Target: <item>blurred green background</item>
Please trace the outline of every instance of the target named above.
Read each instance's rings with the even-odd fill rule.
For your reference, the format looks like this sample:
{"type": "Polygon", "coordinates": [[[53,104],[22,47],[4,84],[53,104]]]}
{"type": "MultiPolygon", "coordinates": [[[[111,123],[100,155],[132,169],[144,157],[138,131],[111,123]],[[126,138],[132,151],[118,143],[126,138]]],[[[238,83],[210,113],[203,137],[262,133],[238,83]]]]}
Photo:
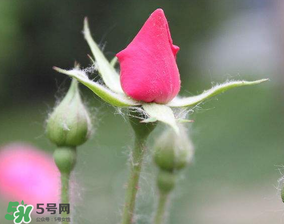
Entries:
{"type": "MultiPolygon", "coordinates": [[[[124,0],[118,1],[104,0],[82,1],[66,0],[56,1],[30,0],[22,1],[0,0],[0,145],[12,142],[27,142],[51,153],[55,148],[46,138],[44,129],[45,121],[57,99],[63,95],[70,82],[68,78],[51,70],[54,65],[64,68],[71,68],[76,60],[84,67],[88,67],[90,62],[87,56],[90,52],[81,32],[84,16],[88,16],[93,36],[110,59],[127,45],[137,33],[152,11],[159,7],[164,9],[169,22],[174,43],[181,48],[177,59],[181,75],[183,95],[197,94],[217,83],[232,79],[243,79],[252,80],[266,77],[271,79],[270,83],[230,91],[195,108],[190,118],[196,121],[189,126],[196,151],[194,163],[181,175],[178,188],[175,192],[169,216],[169,223],[188,224],[216,223],[221,224],[282,223],[284,208],[277,190],[281,167],[284,163],[284,90],[283,66],[284,58],[284,2],[280,0],[182,0],[176,1],[162,0],[148,0],[142,1],[124,0]]],[[[79,159],[73,178],[73,203],[76,207],[73,220],[75,224],[101,223],[99,224],[118,223],[124,197],[124,187],[127,177],[127,161],[133,135],[129,124],[114,108],[107,106],[82,86],[83,95],[92,112],[95,128],[93,138],[79,149],[79,159]]],[[[150,223],[155,195],[155,176],[156,170],[151,160],[151,146],[146,161],[149,165],[143,172],[139,197],[137,223],[150,223]]],[[[7,202],[0,198],[0,223],[9,224],[4,218],[7,202]]],[[[163,126],[151,135],[150,146],[163,126]]]]}

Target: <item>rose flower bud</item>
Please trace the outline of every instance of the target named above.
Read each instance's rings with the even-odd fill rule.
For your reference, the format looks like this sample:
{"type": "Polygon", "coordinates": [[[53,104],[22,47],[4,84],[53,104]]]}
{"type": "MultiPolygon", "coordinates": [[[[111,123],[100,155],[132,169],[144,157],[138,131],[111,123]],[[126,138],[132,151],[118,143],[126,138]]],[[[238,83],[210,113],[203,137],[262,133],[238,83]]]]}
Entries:
{"type": "Polygon", "coordinates": [[[139,101],[160,103],[164,104],[172,100],[178,93],[180,89],[180,77],[178,68],[176,62],[176,55],[180,47],[174,45],[171,36],[167,20],[162,9],[158,9],[151,14],[151,15],[137,35],[127,47],[116,55],[120,63],[121,72],[120,77],[122,87],[125,93],[132,98],[139,101]]]}
{"type": "Polygon", "coordinates": [[[180,129],[180,133],[178,136],[173,129],[167,129],[158,139],[154,147],[154,160],[157,166],[162,170],[171,172],[175,170],[179,170],[183,168],[192,160],[194,152],[193,146],[188,136],[185,128],[181,126],[180,129]]]}
{"type": "Polygon", "coordinates": [[[74,78],[66,95],[59,105],[55,108],[53,112],[50,116],[47,122],[47,134],[50,140],[58,146],[76,147],[82,144],[89,138],[91,130],[91,120],[87,110],[83,103],[79,91],[77,82],[74,78]]]}

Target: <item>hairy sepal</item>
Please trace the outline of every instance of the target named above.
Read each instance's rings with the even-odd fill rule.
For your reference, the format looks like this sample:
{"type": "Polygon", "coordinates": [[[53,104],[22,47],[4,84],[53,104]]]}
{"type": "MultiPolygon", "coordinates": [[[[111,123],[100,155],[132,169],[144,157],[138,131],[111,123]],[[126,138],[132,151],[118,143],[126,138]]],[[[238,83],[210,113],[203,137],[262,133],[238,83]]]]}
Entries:
{"type": "Polygon", "coordinates": [[[154,103],[143,103],[142,106],[146,113],[149,117],[141,122],[145,122],[143,123],[159,121],[164,123],[172,127],[177,134],[179,134],[179,129],[177,124],[176,119],[173,112],[171,108],[165,105],[158,104],[154,103]]]}
{"type": "Polygon", "coordinates": [[[102,52],[92,37],[90,31],[87,18],[85,18],[84,23],[84,36],[90,48],[95,59],[98,70],[106,86],[114,92],[119,93],[123,93],[123,91],[121,87],[119,74],[116,71],[113,65],[115,64],[114,60],[111,65],[108,60],[107,60],[102,52]]]}
{"type": "Polygon", "coordinates": [[[195,105],[205,100],[224,92],[230,89],[238,87],[259,84],[263,82],[268,81],[268,79],[260,79],[262,80],[252,81],[231,81],[221,84],[215,86],[209,90],[204,91],[202,94],[190,97],[181,98],[179,97],[174,98],[172,101],[167,104],[167,106],[174,107],[187,107],[195,105]]]}
{"type": "Polygon", "coordinates": [[[67,75],[76,79],[91,90],[99,97],[106,102],[114,106],[121,107],[125,107],[136,106],[140,105],[140,103],[131,99],[124,94],[121,94],[113,92],[107,88],[100,84],[89,79],[85,72],[78,69],[69,70],[65,70],[57,67],[54,67],[55,70],[59,72],[67,75]]]}

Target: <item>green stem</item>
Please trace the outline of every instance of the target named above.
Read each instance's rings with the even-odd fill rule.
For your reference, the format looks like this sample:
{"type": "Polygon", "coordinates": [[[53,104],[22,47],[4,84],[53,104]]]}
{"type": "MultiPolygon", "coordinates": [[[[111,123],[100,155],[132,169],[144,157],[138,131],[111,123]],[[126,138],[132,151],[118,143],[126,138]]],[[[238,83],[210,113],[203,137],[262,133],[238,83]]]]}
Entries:
{"type": "Polygon", "coordinates": [[[65,203],[63,204],[69,203],[69,184],[70,174],[66,173],[62,173],[61,176],[61,203],[65,203]]]}
{"type": "MultiPolygon", "coordinates": [[[[70,177],[70,173],[61,173],[61,203],[64,204],[69,204],[69,185],[70,177]]],[[[68,216],[67,212],[62,212],[60,217],[65,219],[65,221],[60,222],[63,224],[69,224],[69,222],[67,222],[66,219],[68,216]]]]}
{"type": "Polygon", "coordinates": [[[154,220],[154,224],[163,224],[165,221],[166,212],[168,200],[169,200],[169,195],[168,193],[164,193],[160,192],[159,197],[158,205],[155,216],[154,220]]]}
{"type": "Polygon", "coordinates": [[[130,167],[130,176],[127,185],[127,189],[124,208],[122,218],[122,224],[131,224],[133,220],[133,216],[135,208],[135,204],[136,196],[139,186],[138,187],[143,160],[144,155],[146,150],[145,144],[146,144],[147,137],[139,137],[139,135],[135,135],[135,145],[132,152],[132,155],[130,167]]]}
{"type": "MultiPolygon", "coordinates": [[[[74,147],[58,147],[53,154],[54,160],[61,174],[61,203],[64,204],[69,204],[69,198],[70,194],[69,193],[69,189],[70,175],[76,163],[76,148],[74,147]]],[[[63,218],[66,219],[60,223],[64,224],[68,224],[71,222],[67,222],[66,218],[69,218],[69,213],[68,215],[66,211],[61,211],[61,216],[62,220],[63,218]]]]}

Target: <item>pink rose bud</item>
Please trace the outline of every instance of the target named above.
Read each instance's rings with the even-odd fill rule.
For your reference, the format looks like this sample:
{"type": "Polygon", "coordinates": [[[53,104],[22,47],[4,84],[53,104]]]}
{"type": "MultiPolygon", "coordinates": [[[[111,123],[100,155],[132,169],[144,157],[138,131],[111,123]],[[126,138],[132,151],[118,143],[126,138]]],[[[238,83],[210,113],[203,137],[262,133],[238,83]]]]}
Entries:
{"type": "Polygon", "coordinates": [[[180,77],[178,68],[176,62],[176,55],[180,47],[174,45],[171,36],[167,20],[162,9],[158,9],[151,14],[151,15],[137,35],[127,47],[116,55],[118,57],[120,64],[121,72],[120,76],[122,88],[126,94],[136,100],[147,102],[152,102],[165,104],[173,99],[178,93],[180,89],[180,77]]]}
{"type": "Polygon", "coordinates": [[[31,146],[23,144],[12,144],[2,147],[0,150],[0,195],[8,201],[16,201],[20,203],[23,200],[25,204],[31,204],[36,207],[37,203],[59,203],[60,175],[51,156],[31,146]]]}

